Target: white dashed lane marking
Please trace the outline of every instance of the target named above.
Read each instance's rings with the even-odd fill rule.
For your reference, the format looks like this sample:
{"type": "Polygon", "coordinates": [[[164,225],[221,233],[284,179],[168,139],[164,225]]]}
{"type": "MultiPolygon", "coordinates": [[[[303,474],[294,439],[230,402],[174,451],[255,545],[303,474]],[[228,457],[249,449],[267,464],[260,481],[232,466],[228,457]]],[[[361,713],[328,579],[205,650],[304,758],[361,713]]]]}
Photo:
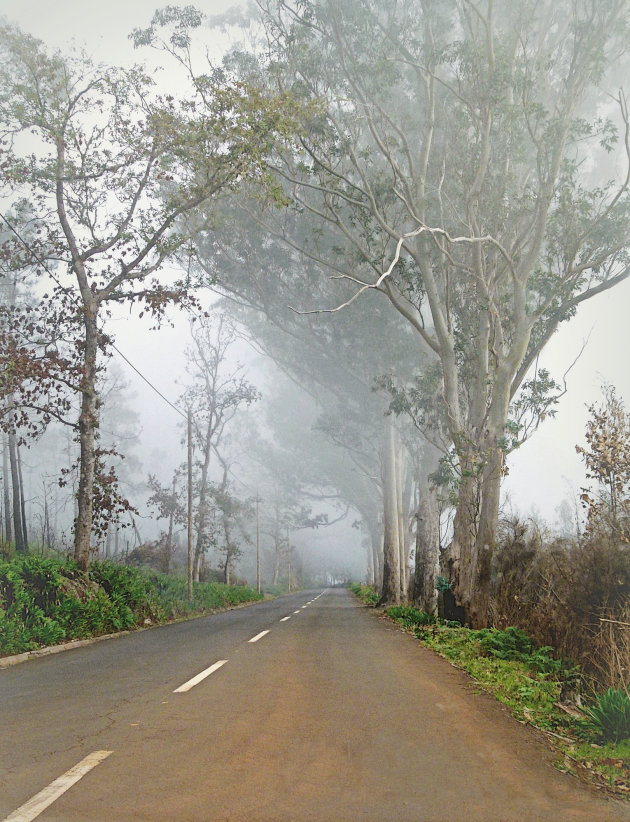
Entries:
{"type": "Polygon", "coordinates": [[[181,693],[186,692],[198,684],[215,671],[222,667],[229,660],[219,660],[211,666],[198,674],[194,677],[173,691],[175,693],[181,693]]]}
{"type": "Polygon", "coordinates": [[[267,630],[266,630],[261,632],[249,640],[249,643],[254,643],[261,639],[263,637],[271,631],[267,630]]]}
{"type": "Polygon", "coordinates": [[[95,751],[87,756],[64,774],[55,780],[31,799],[7,817],[3,822],[31,822],[90,771],[110,755],[113,751],[95,751]]]}

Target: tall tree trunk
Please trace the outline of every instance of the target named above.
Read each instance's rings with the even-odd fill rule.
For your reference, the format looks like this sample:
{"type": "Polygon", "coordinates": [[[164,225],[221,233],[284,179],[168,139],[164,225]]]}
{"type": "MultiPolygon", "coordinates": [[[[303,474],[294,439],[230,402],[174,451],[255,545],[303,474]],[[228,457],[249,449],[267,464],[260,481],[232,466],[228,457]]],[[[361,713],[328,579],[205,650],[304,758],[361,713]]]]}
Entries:
{"type": "Polygon", "coordinates": [[[388,422],[385,443],[383,487],[384,517],[383,570],[383,582],[380,603],[388,605],[398,605],[401,601],[400,543],[397,486],[396,476],[397,472],[396,459],[396,434],[392,420],[388,417],[388,422]]]}
{"type": "Polygon", "coordinates": [[[500,490],[502,471],[503,453],[496,449],[494,453],[490,455],[484,468],[482,507],[474,554],[476,564],[473,570],[471,585],[472,594],[468,607],[467,620],[472,627],[477,628],[487,627],[490,620],[491,580],[492,562],[496,545],[496,538],[500,501],[500,490]]]}
{"type": "Polygon", "coordinates": [[[84,296],[84,312],[85,344],[81,390],[81,408],[79,420],[80,461],[79,484],[77,495],[77,515],[75,521],[74,558],[81,569],[87,572],[89,567],[93,514],[93,492],[95,473],[95,442],[98,425],[98,399],[96,389],[98,338],[98,307],[94,300],[88,299],[84,296]]]}
{"type": "Polygon", "coordinates": [[[166,542],[165,573],[169,573],[173,552],[173,541],[174,519],[175,514],[174,507],[174,503],[176,495],[176,476],[173,476],[172,487],[171,493],[173,502],[170,509],[166,542]]]}
{"type": "Polygon", "coordinates": [[[370,540],[366,539],[362,542],[365,549],[365,553],[367,568],[366,581],[369,586],[374,586],[375,582],[375,573],[373,563],[372,545],[370,540]]]}
{"type": "Polygon", "coordinates": [[[194,564],[194,581],[198,583],[200,579],[202,568],[204,555],[203,552],[195,553],[194,564]]]}
{"type": "Polygon", "coordinates": [[[418,496],[416,519],[415,561],[413,583],[413,603],[428,614],[437,614],[438,596],[436,586],[436,579],[439,573],[440,559],[440,532],[439,511],[436,489],[429,480],[429,476],[435,472],[439,464],[440,452],[432,445],[425,443],[422,461],[417,470],[418,496]]]}
{"type": "Polygon", "coordinates": [[[107,529],[105,543],[104,555],[107,560],[111,558],[112,531],[113,531],[112,525],[113,524],[109,523],[107,529]]]}
{"type": "MultiPolygon", "coordinates": [[[[491,585],[492,562],[495,550],[500,502],[501,481],[504,471],[505,452],[502,445],[508,413],[511,383],[508,370],[504,369],[496,373],[493,400],[485,416],[482,435],[479,439],[473,461],[469,461],[467,474],[472,474],[470,487],[474,489],[475,497],[468,500],[469,524],[468,534],[459,534],[466,540],[466,554],[461,549],[464,543],[460,543],[460,564],[457,591],[458,602],[465,610],[466,623],[474,628],[488,627],[490,617],[491,585]]],[[[457,511],[458,518],[461,506],[466,500],[461,498],[461,488],[457,511]]]]}
{"type": "Polygon", "coordinates": [[[377,513],[370,502],[363,508],[360,509],[362,520],[367,530],[369,543],[368,549],[372,560],[368,563],[371,564],[373,576],[373,583],[375,590],[380,591],[382,587],[382,568],[383,560],[382,556],[383,542],[382,528],[377,513]]]}
{"type": "Polygon", "coordinates": [[[10,502],[10,492],[9,487],[10,483],[9,464],[9,446],[6,438],[3,444],[3,488],[4,510],[5,536],[7,543],[11,542],[13,538],[13,533],[11,517],[10,502]]]}
{"type": "Polygon", "coordinates": [[[466,624],[474,628],[487,627],[489,618],[492,561],[496,544],[500,497],[501,480],[503,472],[504,452],[498,444],[503,430],[501,425],[499,435],[496,429],[489,430],[481,452],[484,456],[470,466],[461,481],[455,518],[453,542],[449,549],[450,567],[449,579],[455,582],[454,588],[458,605],[464,609],[466,624]]]}
{"type": "Polygon", "coordinates": [[[42,550],[45,551],[51,549],[50,532],[50,519],[48,499],[48,493],[45,481],[42,482],[43,490],[44,508],[42,530],[42,550]]]}
{"type": "Polygon", "coordinates": [[[407,509],[405,497],[405,488],[403,448],[398,431],[394,428],[395,437],[394,442],[395,449],[394,453],[395,465],[396,493],[396,505],[398,521],[398,540],[400,575],[400,593],[401,601],[406,601],[408,589],[408,564],[406,532],[406,517],[407,509]]]}
{"type": "Polygon", "coordinates": [[[24,537],[22,526],[21,500],[17,454],[17,441],[14,433],[9,433],[8,438],[10,470],[11,474],[13,525],[15,537],[15,547],[17,552],[22,553],[26,552],[26,543],[24,537]]]}
{"type": "Polygon", "coordinates": [[[402,595],[405,602],[409,601],[411,582],[410,572],[411,568],[411,555],[413,547],[413,538],[410,523],[411,512],[414,501],[414,479],[412,467],[407,450],[402,450],[404,446],[401,439],[401,464],[406,463],[406,470],[401,472],[401,479],[404,475],[404,484],[402,484],[402,491],[400,529],[400,536],[404,561],[403,567],[405,571],[402,595]]]}
{"type": "Polygon", "coordinates": [[[228,516],[223,512],[223,525],[226,542],[225,564],[224,569],[224,582],[230,585],[231,563],[232,546],[231,537],[231,529],[228,516]]]}
{"type": "Polygon", "coordinates": [[[197,538],[195,546],[195,574],[194,581],[199,583],[199,575],[201,564],[201,557],[204,552],[204,540],[208,515],[208,481],[212,441],[211,423],[209,421],[203,446],[203,462],[201,468],[201,473],[199,489],[199,503],[197,515],[197,538]]]}
{"type": "Polygon", "coordinates": [[[413,584],[413,601],[417,607],[429,614],[437,614],[437,596],[436,581],[439,571],[440,550],[439,539],[439,516],[435,490],[430,487],[427,477],[420,481],[418,506],[416,518],[415,562],[413,584]]]}
{"type": "Polygon", "coordinates": [[[20,502],[20,510],[22,526],[22,534],[26,551],[28,547],[28,536],[26,516],[24,484],[23,478],[21,454],[20,451],[19,444],[16,444],[17,463],[19,480],[20,502]]]}
{"type": "Polygon", "coordinates": [[[481,488],[480,477],[475,473],[474,460],[465,462],[460,461],[461,476],[458,492],[458,497],[453,526],[453,538],[443,558],[442,574],[450,581],[458,605],[463,609],[468,624],[474,586],[473,582],[476,566],[476,540],[479,522],[481,488]]]}

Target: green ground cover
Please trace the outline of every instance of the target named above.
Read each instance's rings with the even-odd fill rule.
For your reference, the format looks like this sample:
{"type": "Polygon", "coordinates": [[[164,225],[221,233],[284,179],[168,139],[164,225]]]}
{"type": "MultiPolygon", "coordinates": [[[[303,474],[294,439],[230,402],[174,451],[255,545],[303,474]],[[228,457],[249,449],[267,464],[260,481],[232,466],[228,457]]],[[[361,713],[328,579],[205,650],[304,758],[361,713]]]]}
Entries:
{"type": "Polygon", "coordinates": [[[261,595],[248,586],[213,583],[195,583],[193,602],[188,602],[186,579],[108,562],[93,562],[88,577],[71,561],[33,555],[17,555],[0,562],[0,656],[24,652],[74,639],[82,639],[169,621],[261,599],[261,595]]]}

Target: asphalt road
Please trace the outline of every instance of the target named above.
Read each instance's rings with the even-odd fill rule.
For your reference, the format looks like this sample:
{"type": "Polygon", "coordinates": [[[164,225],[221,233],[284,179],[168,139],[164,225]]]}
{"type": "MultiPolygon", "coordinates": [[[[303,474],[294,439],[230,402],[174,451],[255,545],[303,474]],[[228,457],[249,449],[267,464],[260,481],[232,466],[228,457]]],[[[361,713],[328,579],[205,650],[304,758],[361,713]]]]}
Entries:
{"type": "Polygon", "coordinates": [[[148,630],[0,670],[0,820],[63,822],[187,821],[284,822],[372,820],[382,822],[577,820],[585,822],[630,819],[630,806],[607,800],[552,767],[552,757],[536,733],[512,720],[494,700],[476,692],[467,677],[358,603],[346,591],[333,589],[299,594],[189,622],[148,630]]]}

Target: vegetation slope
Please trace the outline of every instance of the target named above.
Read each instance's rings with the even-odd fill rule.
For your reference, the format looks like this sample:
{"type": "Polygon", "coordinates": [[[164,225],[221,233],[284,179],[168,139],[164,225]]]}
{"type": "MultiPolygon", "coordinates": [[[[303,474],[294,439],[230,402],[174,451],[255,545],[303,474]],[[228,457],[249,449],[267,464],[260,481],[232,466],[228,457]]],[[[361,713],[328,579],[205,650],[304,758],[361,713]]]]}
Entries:
{"type": "Polygon", "coordinates": [[[187,598],[186,579],[108,562],[92,562],[88,576],[74,561],[27,554],[0,560],[0,656],[15,654],[76,639],[82,639],[169,621],[261,599],[262,595],[247,585],[227,585],[211,582],[194,584],[192,603],[187,598]]]}

